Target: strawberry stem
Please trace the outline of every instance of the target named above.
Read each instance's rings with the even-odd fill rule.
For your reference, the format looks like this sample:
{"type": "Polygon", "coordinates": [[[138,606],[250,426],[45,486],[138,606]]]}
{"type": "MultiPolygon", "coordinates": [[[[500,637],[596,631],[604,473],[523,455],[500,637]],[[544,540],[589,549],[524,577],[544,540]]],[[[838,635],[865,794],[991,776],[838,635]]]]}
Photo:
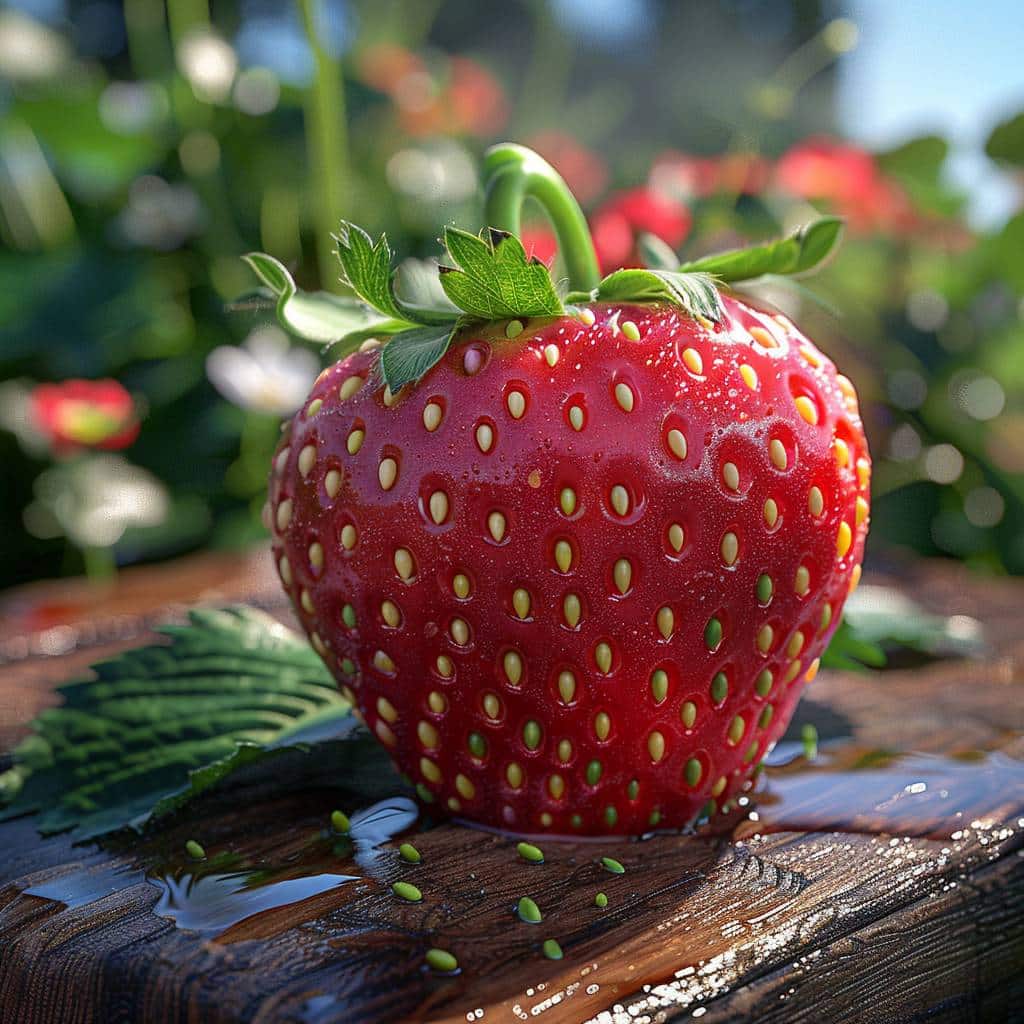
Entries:
{"type": "Polygon", "coordinates": [[[487,226],[520,235],[522,204],[530,196],[541,205],[555,230],[568,275],[570,289],[576,291],[592,291],[600,282],[600,273],[592,238],[583,212],[564,180],[550,164],[531,149],[511,143],[501,143],[489,149],[484,159],[485,215],[487,226]]]}

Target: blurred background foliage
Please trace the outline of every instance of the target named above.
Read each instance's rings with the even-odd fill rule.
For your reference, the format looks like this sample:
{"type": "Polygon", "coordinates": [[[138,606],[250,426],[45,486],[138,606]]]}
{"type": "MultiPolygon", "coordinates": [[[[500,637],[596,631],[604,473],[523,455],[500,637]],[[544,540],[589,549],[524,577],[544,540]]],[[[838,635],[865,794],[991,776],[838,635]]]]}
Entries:
{"type": "MultiPolygon", "coordinates": [[[[761,289],[798,321],[858,384],[875,458],[872,551],[894,546],[962,559],[993,572],[1024,572],[1024,221],[1019,204],[1024,156],[1024,83],[983,112],[974,183],[951,175],[950,142],[924,125],[880,151],[847,141],[862,115],[843,66],[875,41],[863,4],[810,0],[515,0],[499,5],[460,0],[166,0],[19,0],[0,9],[0,454],[5,501],[0,502],[0,581],[6,584],[259,541],[265,473],[281,417],[296,407],[328,354],[283,335],[241,254],[261,248],[283,261],[304,289],[341,289],[329,237],[342,215],[387,235],[402,257],[430,257],[443,224],[479,227],[478,159],[487,145],[506,137],[536,147],[555,164],[578,193],[606,255],[629,251],[640,229],[660,235],[686,257],[788,230],[822,208],[847,216],[849,234],[838,258],[807,287],[766,282],[761,289]],[[132,395],[138,435],[118,451],[90,452],[96,416],[74,413],[79,444],[63,447],[39,417],[33,394],[39,383],[113,377],[132,395]],[[1002,201],[983,201],[995,181],[1002,201]]],[[[526,233],[538,256],[558,259],[542,222],[526,233]]],[[[922,59],[912,34],[898,41],[909,64],[922,59]]],[[[989,12],[1018,19],[1012,7],[997,1],[989,12]]],[[[942,4],[915,6],[934,21],[942,4]]]]}

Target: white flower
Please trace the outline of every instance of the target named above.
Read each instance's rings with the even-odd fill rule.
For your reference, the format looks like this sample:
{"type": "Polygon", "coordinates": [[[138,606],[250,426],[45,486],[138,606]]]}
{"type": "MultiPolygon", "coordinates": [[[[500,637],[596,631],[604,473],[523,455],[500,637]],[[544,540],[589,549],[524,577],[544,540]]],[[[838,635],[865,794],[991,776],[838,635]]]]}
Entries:
{"type": "Polygon", "coordinates": [[[240,407],[284,416],[293,414],[304,402],[320,370],[319,360],[309,350],[290,346],[286,334],[275,326],[264,326],[253,331],[241,346],[221,346],[210,352],[206,364],[207,375],[214,387],[227,399],[240,407]]]}

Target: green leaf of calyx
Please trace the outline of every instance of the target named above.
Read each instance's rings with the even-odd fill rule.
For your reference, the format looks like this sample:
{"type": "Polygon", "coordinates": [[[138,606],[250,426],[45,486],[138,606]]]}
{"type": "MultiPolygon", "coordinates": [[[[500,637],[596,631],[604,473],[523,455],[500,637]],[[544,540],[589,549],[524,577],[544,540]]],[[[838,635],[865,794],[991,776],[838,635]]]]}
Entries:
{"type": "Polygon", "coordinates": [[[444,233],[444,244],[455,267],[441,267],[441,283],[450,300],[471,317],[488,320],[523,317],[552,317],[561,315],[564,310],[547,267],[539,260],[528,258],[520,240],[511,234],[495,230],[488,231],[488,240],[449,226],[444,233]]]}
{"type": "Polygon", "coordinates": [[[405,324],[434,324],[452,322],[459,314],[447,304],[437,308],[429,304],[405,303],[395,293],[391,262],[392,254],[385,234],[381,235],[375,243],[361,227],[343,221],[337,238],[337,249],[345,280],[363,301],[387,317],[405,324]]]}
{"type": "Polygon", "coordinates": [[[318,343],[330,343],[357,332],[387,332],[395,327],[388,327],[389,319],[380,315],[355,298],[339,296],[324,292],[306,292],[298,289],[290,273],[277,259],[264,253],[253,252],[243,257],[274,297],[278,320],[287,330],[301,338],[318,343]]]}
{"type": "Polygon", "coordinates": [[[724,315],[719,293],[712,277],[704,273],[687,273],[649,269],[625,269],[616,271],[604,278],[591,298],[609,301],[667,301],[680,306],[694,316],[702,316],[717,323],[721,321],[724,315]]]}
{"type": "Polygon", "coordinates": [[[458,325],[450,323],[446,325],[425,326],[404,331],[393,336],[380,350],[379,367],[383,379],[393,394],[407,384],[414,383],[427,373],[445,354],[458,325]]]}
{"type": "Polygon", "coordinates": [[[763,244],[706,256],[683,264],[679,269],[686,273],[700,272],[709,274],[724,283],[748,280],[766,274],[787,275],[805,273],[819,266],[830,254],[838,242],[844,223],[840,217],[822,217],[802,227],[788,237],[763,244]]]}

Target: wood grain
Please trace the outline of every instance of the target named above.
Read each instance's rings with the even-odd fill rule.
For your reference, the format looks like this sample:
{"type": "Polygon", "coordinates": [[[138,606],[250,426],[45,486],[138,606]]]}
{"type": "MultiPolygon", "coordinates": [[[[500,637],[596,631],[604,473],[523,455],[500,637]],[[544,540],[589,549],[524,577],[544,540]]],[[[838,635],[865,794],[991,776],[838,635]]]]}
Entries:
{"type": "MultiPolygon", "coordinates": [[[[326,816],[335,805],[352,810],[378,799],[305,763],[252,774],[227,792],[213,793],[140,844],[74,847],[63,836],[40,841],[29,819],[0,827],[0,1021],[302,1021],[481,1020],[618,1021],[679,1019],[782,1021],[1024,1020],[1024,716],[1019,619],[1021,585],[979,583],[948,567],[923,567],[913,581],[915,597],[944,612],[974,614],[990,625],[991,655],[981,661],[940,663],[869,677],[822,673],[800,708],[800,719],[815,721],[826,743],[816,769],[796,763],[769,770],[753,822],[738,813],[713,834],[610,843],[543,843],[545,864],[526,865],[506,838],[445,823],[414,836],[423,863],[406,866],[390,840],[376,849],[325,835],[326,816]],[[167,915],[167,880],[199,875],[218,897],[185,898],[181,909],[201,931],[177,926],[167,915]],[[356,877],[245,917],[245,912],[286,886],[321,886],[324,873],[356,877]],[[448,948],[459,958],[460,974],[441,978],[421,965],[429,946],[448,948]],[[519,922],[512,909],[522,894],[534,898],[545,915],[539,926],[519,922]],[[220,892],[226,874],[263,872],[242,895],[220,892]],[[389,889],[401,877],[423,890],[423,903],[402,904],[389,889]],[[186,838],[201,838],[210,860],[197,868],[182,852],[186,838]],[[549,936],[562,944],[564,960],[546,961],[539,946],[549,936]],[[626,874],[610,875],[598,862],[602,854],[620,859],[626,874]],[[610,897],[605,911],[592,905],[598,889],[610,897]],[[865,770],[866,752],[890,754],[865,770]]],[[[12,737],[23,727],[21,686],[43,699],[78,654],[30,655],[0,670],[0,729],[12,737]]],[[[134,643],[161,608],[136,597],[134,643]]],[[[246,589],[220,562],[217,595],[246,589]]],[[[187,599],[187,587],[164,582],[154,593],[174,592],[172,606],[187,599]]]]}

